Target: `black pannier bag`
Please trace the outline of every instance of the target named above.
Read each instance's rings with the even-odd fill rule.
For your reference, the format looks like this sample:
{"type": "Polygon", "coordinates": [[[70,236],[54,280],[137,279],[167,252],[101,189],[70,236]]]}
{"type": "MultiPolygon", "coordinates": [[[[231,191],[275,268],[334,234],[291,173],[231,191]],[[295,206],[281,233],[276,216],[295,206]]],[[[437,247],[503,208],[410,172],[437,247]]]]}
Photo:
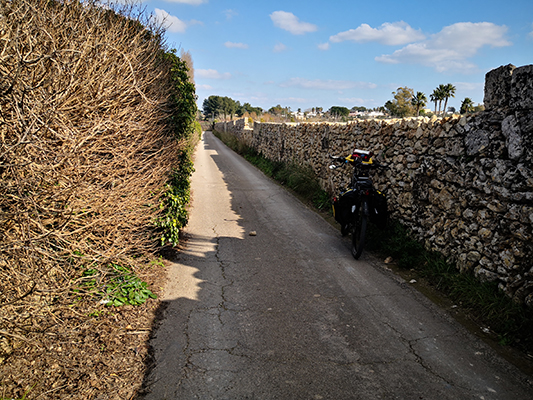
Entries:
{"type": "Polygon", "coordinates": [[[370,219],[378,228],[383,229],[386,227],[388,219],[387,200],[385,196],[381,191],[375,190],[373,194],[372,199],[370,214],[370,219]]]}
{"type": "Polygon", "coordinates": [[[333,200],[333,211],[335,220],[341,224],[341,226],[346,225],[350,222],[351,215],[352,211],[352,206],[356,205],[356,200],[357,194],[355,190],[349,189],[348,191],[342,192],[338,198],[336,196],[333,200]]]}

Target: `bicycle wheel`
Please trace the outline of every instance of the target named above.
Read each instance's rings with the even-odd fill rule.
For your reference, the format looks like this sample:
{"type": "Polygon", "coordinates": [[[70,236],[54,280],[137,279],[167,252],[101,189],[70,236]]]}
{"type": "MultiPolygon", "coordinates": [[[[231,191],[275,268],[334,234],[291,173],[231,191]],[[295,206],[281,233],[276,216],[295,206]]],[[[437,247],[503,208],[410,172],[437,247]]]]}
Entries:
{"type": "Polygon", "coordinates": [[[357,213],[355,218],[355,222],[352,231],[352,247],[351,251],[354,258],[357,259],[362,255],[365,239],[368,220],[368,216],[362,212],[362,203],[357,213]]]}

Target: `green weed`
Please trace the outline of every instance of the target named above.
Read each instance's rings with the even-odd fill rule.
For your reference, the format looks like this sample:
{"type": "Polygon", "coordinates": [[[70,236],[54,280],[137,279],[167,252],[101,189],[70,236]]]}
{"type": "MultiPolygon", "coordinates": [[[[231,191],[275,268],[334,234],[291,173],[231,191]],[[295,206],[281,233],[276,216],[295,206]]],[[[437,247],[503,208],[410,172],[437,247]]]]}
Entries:
{"type": "MultiPolygon", "coordinates": [[[[102,298],[101,302],[107,306],[113,306],[118,307],[124,305],[131,305],[136,306],[144,303],[150,298],[158,297],[150,291],[146,282],[142,281],[132,269],[113,263],[109,265],[109,270],[103,274],[98,270],[90,268],[85,270],[82,274],[83,280],[76,292],[84,292],[91,295],[102,298]]],[[[96,317],[100,314],[96,311],[89,315],[96,317]]]]}

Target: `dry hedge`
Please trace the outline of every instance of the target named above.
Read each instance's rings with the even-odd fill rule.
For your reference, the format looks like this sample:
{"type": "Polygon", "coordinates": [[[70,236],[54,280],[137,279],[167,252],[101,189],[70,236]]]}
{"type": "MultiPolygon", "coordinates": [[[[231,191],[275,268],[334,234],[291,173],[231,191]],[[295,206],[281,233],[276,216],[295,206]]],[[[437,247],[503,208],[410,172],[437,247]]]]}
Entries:
{"type": "Polygon", "coordinates": [[[158,213],[161,192],[177,159],[179,144],[168,126],[171,90],[168,64],[161,58],[162,44],[158,29],[148,29],[139,21],[87,2],[36,0],[0,0],[0,378],[0,396],[43,398],[127,398],[134,388],[121,388],[117,381],[89,396],[83,377],[102,369],[102,364],[91,368],[78,357],[72,356],[72,365],[49,364],[43,360],[62,342],[62,352],[89,345],[87,335],[94,335],[95,326],[86,315],[94,301],[78,293],[74,304],[73,290],[81,285],[83,270],[89,267],[100,270],[99,280],[107,273],[106,266],[109,262],[121,263],[142,273],[138,256],[152,252],[155,246],[153,222],[158,213]]]}

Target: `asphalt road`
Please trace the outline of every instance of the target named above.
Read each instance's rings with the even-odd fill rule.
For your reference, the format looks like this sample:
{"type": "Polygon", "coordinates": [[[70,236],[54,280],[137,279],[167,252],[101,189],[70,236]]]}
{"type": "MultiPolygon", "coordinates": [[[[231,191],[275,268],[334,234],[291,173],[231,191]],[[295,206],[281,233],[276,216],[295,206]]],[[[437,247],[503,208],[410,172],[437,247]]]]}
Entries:
{"type": "Polygon", "coordinates": [[[192,180],[193,200],[187,233],[189,238],[186,248],[171,267],[165,297],[168,304],[164,319],[153,340],[157,364],[148,379],[150,392],[145,399],[427,399],[533,399],[533,389],[527,377],[501,359],[410,286],[365,255],[357,262],[350,254],[349,242],[333,227],[218,141],[211,133],[207,132],[197,150],[192,180]]]}

